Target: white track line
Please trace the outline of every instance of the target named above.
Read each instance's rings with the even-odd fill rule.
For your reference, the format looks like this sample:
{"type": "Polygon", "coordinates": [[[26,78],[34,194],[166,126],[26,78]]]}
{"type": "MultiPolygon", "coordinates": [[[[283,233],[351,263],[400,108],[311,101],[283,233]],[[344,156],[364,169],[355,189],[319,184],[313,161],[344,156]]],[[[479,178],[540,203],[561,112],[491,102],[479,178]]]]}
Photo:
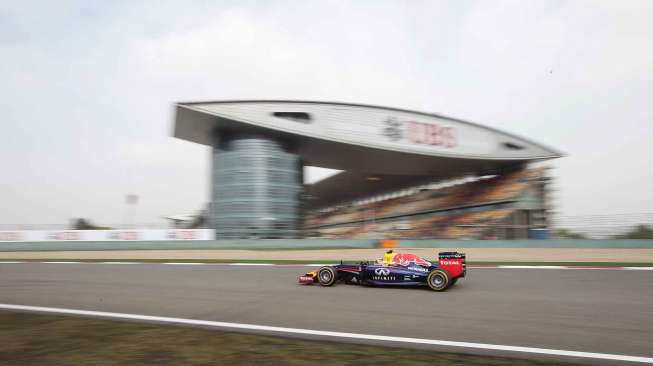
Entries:
{"type": "Polygon", "coordinates": [[[139,262],[123,262],[112,261],[108,262],[86,262],[91,264],[95,263],[102,264],[145,264],[147,263],[139,262]]]}
{"type": "Polygon", "coordinates": [[[209,263],[191,262],[164,262],[159,264],[172,265],[206,265],[209,263]]]}
{"type": "Polygon", "coordinates": [[[248,324],[211,321],[180,318],[121,313],[45,307],[5,304],[0,304],[0,309],[66,314],[119,319],[129,319],[163,323],[198,325],[219,328],[252,330],[268,332],[291,334],[299,334],[337,338],[371,340],[387,342],[421,344],[441,346],[491,350],[552,355],[559,356],[609,360],[645,363],[653,363],[653,358],[613,354],[598,353],[551,349],[489,344],[402,337],[327,331],[248,324]]]}
{"type": "Polygon", "coordinates": [[[82,262],[76,261],[45,261],[40,263],[55,264],[78,264],[82,262]]]}
{"type": "Polygon", "coordinates": [[[556,266],[544,265],[540,266],[534,265],[499,265],[495,267],[497,268],[516,269],[563,269],[568,268],[565,266],[556,266]]]}
{"type": "Polygon", "coordinates": [[[226,265],[237,266],[274,266],[277,264],[271,263],[229,263],[226,265]]]}
{"type": "Polygon", "coordinates": [[[629,270],[653,270],[653,267],[624,267],[624,269],[629,270]]]}

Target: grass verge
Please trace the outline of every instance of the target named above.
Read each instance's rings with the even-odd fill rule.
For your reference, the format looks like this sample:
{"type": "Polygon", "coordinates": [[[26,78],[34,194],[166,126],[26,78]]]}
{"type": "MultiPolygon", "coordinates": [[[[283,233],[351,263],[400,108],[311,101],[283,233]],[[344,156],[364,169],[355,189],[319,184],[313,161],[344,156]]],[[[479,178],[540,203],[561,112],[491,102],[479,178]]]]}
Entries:
{"type": "MultiPolygon", "coordinates": [[[[81,259],[41,258],[37,259],[31,258],[26,259],[14,258],[0,259],[0,263],[4,261],[9,262],[19,261],[20,262],[46,262],[50,261],[59,262],[86,262],[90,263],[111,262],[128,262],[151,263],[223,263],[227,264],[232,263],[273,264],[299,265],[308,264],[329,264],[340,263],[340,260],[267,260],[237,259],[176,259],[172,258],[154,259],[81,259]]],[[[573,266],[596,267],[653,267],[653,263],[649,262],[553,262],[549,261],[545,262],[535,261],[467,261],[467,265],[474,266],[517,265],[523,266],[573,266]]],[[[361,261],[341,261],[345,264],[357,264],[361,261]]]]}
{"type": "Polygon", "coordinates": [[[149,324],[111,320],[0,311],[0,364],[21,365],[251,365],[291,365],[295,366],[327,364],[332,365],[424,365],[435,366],[472,365],[499,365],[518,366],[557,365],[561,364],[498,357],[476,356],[408,349],[301,340],[278,337],[244,334],[178,326],[149,324]]]}

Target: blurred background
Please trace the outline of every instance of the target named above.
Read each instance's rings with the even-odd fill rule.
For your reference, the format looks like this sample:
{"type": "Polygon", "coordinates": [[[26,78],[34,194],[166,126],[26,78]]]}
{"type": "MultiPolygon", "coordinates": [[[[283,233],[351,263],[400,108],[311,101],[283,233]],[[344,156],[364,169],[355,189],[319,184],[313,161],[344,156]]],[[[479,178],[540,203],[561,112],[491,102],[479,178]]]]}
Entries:
{"type": "MultiPolygon", "coordinates": [[[[648,189],[653,172],[647,161],[653,130],[648,100],[652,91],[653,51],[645,46],[652,31],[649,20],[650,2],[535,1],[531,2],[340,2],[299,3],[240,1],[215,3],[143,2],[94,3],[68,1],[53,3],[0,4],[0,101],[1,229],[142,228],[207,227],[206,213],[211,201],[211,148],[172,138],[173,101],[267,99],[346,101],[441,113],[525,136],[559,149],[566,157],[548,162],[545,168],[482,180],[489,193],[477,192],[476,177],[459,177],[451,182],[436,181],[425,185],[363,197],[353,202],[335,202],[307,215],[302,225],[306,237],[376,237],[380,231],[391,237],[460,238],[529,238],[528,229],[546,228],[550,237],[575,238],[650,237],[653,198],[648,189]],[[509,209],[382,222],[383,215],[416,212],[410,202],[425,204],[417,210],[445,208],[442,197],[449,196],[446,206],[486,203],[495,194],[506,200],[521,200],[534,186],[542,187],[542,220],[509,209]],[[474,197],[459,197],[461,192],[476,192],[474,197]]],[[[312,184],[335,172],[310,166],[303,168],[303,183],[312,184]]]]}

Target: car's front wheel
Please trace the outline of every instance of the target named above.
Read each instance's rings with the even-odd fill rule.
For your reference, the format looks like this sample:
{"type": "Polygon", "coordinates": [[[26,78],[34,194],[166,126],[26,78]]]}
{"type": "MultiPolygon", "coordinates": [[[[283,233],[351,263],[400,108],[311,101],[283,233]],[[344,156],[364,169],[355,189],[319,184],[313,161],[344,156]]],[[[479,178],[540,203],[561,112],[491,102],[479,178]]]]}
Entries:
{"type": "Polygon", "coordinates": [[[450,283],[449,277],[446,271],[439,269],[435,269],[428,274],[427,279],[427,284],[429,288],[435,291],[442,291],[446,290],[450,283]]]}
{"type": "Polygon", "coordinates": [[[320,268],[318,272],[318,282],[323,286],[331,286],[336,283],[337,277],[337,273],[334,267],[329,266],[325,266],[325,267],[320,268]]]}

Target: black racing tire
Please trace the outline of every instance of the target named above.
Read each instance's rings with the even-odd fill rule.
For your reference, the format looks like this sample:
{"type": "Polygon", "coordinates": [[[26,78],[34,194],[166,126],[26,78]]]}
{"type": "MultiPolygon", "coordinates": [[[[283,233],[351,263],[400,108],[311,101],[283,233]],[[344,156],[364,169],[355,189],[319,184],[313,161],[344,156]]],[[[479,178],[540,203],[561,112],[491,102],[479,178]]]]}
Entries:
{"type": "Polygon", "coordinates": [[[450,283],[450,278],[447,272],[443,270],[439,269],[435,269],[428,274],[426,282],[430,289],[437,291],[444,291],[449,287],[450,283]]]}
{"type": "Polygon", "coordinates": [[[317,275],[318,281],[321,286],[331,286],[335,284],[337,280],[337,272],[335,268],[331,266],[324,266],[319,269],[317,275]]]}

